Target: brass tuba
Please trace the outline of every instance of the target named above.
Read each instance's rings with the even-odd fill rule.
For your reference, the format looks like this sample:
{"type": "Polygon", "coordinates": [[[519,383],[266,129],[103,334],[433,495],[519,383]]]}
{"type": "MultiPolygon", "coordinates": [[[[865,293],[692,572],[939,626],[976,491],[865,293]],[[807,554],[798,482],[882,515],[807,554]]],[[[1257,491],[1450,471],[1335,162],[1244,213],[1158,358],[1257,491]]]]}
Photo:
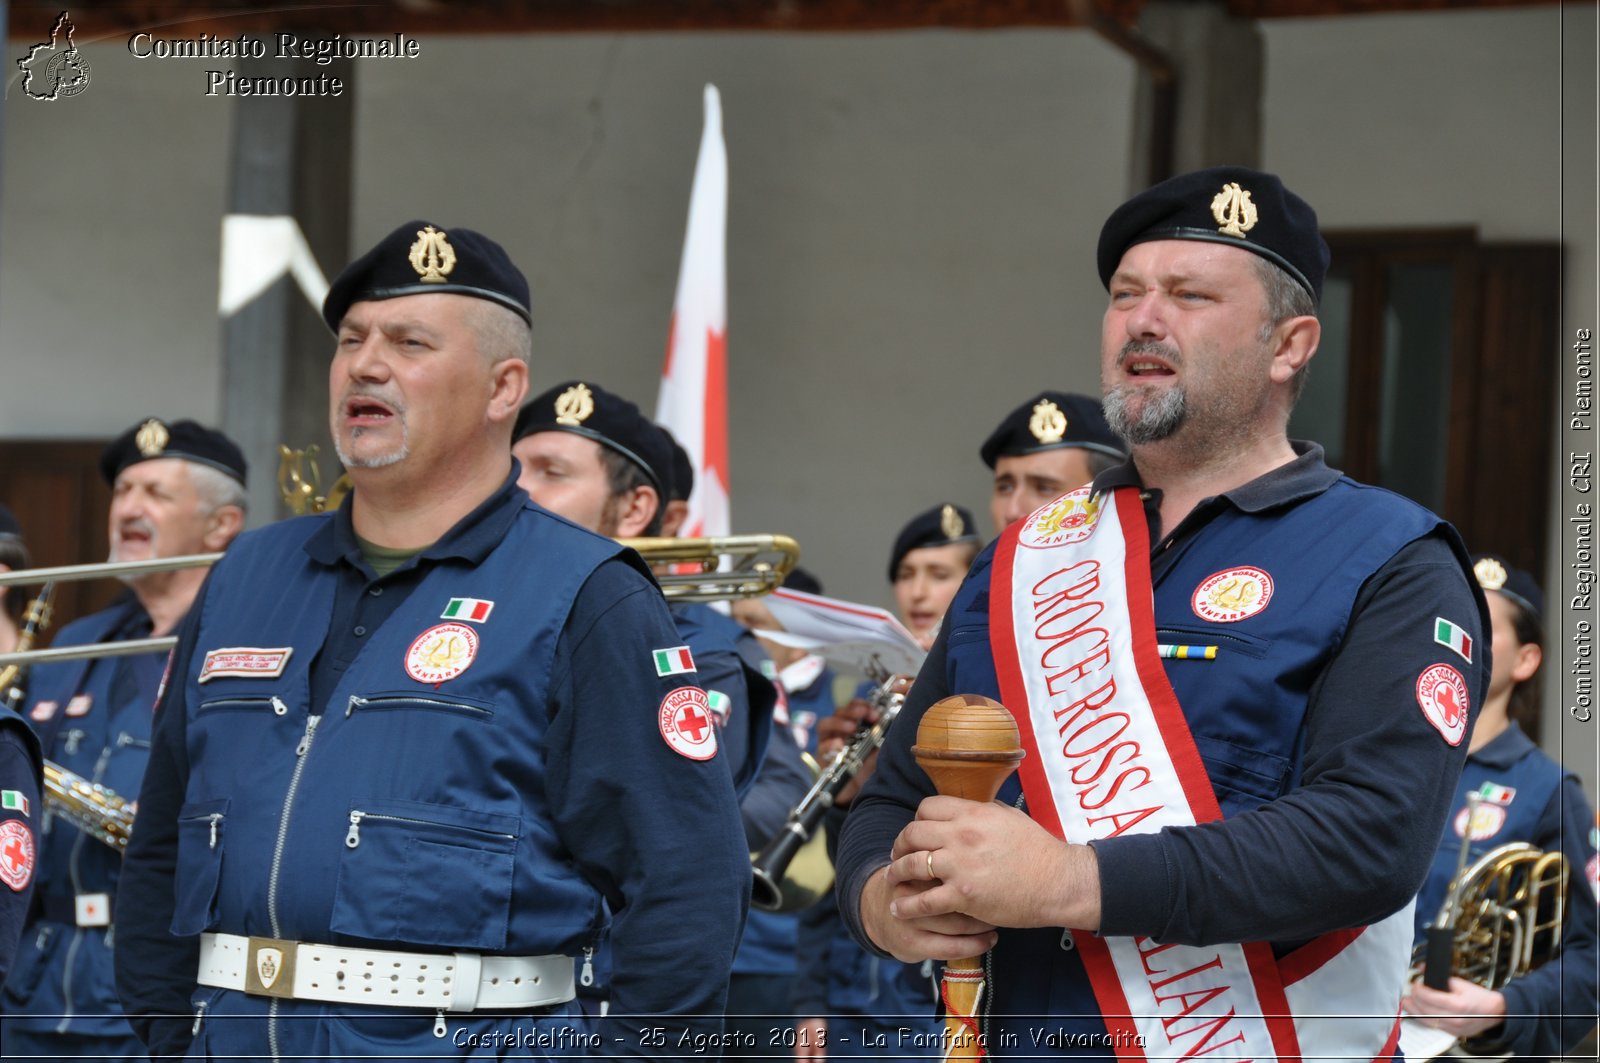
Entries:
{"type": "MultiPolygon", "coordinates": [[[[1446,919],[1453,899],[1456,905],[1453,933],[1451,970],[1458,976],[1493,991],[1548,961],[1559,952],[1567,905],[1570,865],[1561,851],[1545,852],[1526,842],[1511,842],[1487,852],[1461,874],[1448,892],[1439,918],[1446,919]]],[[[1416,977],[1423,958],[1415,955],[1411,978],[1416,977]]]]}

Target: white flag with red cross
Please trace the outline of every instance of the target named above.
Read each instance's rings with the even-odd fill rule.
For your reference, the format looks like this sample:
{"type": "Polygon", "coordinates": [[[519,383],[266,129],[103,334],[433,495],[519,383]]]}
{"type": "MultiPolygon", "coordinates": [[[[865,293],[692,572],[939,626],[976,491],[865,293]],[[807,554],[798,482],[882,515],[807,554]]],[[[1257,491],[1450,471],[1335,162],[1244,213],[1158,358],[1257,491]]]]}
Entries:
{"type": "Polygon", "coordinates": [[[726,356],[726,253],[727,161],[722,131],[720,97],[715,85],[706,85],[704,99],[704,125],[689,206],[688,220],[655,420],[669,429],[688,453],[695,472],[695,485],[688,502],[688,514],[679,536],[726,536],[730,531],[726,356]]]}

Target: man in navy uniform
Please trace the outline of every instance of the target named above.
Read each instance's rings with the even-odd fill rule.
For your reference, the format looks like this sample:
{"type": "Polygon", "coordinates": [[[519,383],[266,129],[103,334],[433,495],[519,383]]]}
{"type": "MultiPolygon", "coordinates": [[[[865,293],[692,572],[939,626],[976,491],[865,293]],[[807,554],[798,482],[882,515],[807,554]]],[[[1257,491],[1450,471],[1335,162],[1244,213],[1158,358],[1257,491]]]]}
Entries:
{"type": "Polygon", "coordinates": [[[531,342],[528,283],[500,246],[480,233],[417,222],[402,226],[339,274],[322,307],[337,340],[330,368],[331,431],[355,489],[338,512],[278,523],[244,536],[210,578],[174,654],[117,910],[119,991],[151,1052],[348,1058],[384,1054],[448,1057],[481,1052],[659,1054],[686,1036],[715,1036],[750,877],[730,775],[720,759],[706,694],[689,676],[662,673],[656,653],[678,643],[659,591],[638,555],[532,506],[516,485],[509,434],[526,389],[531,342]],[[589,1030],[574,1005],[575,958],[597,940],[612,911],[613,1016],[589,1030]]]}
{"type": "MultiPolygon", "coordinates": [[[[671,435],[645,418],[635,404],[592,382],[571,381],[552,387],[525,406],[517,421],[512,451],[522,466],[521,483],[535,502],[603,534],[624,538],[660,534],[665,513],[661,502],[679,491],[671,435]]],[[[740,653],[737,644],[745,629],[703,604],[673,602],[671,612],[698,678],[712,697],[723,742],[734,751],[729,760],[739,793],[745,838],[751,851],[759,850],[777,831],[812,784],[791,734],[772,722],[777,691],[740,653]]],[[[794,920],[752,910],[733,965],[729,1001],[729,1034],[742,1044],[750,1035],[759,1038],[758,1054],[770,1050],[771,1021],[764,1017],[778,1003],[757,1004],[745,1000],[751,949],[773,919],[784,920],[792,940],[794,920]],[[763,1018],[740,1021],[745,1013],[762,1013],[763,1018]]]]}
{"type": "Polygon", "coordinates": [[[1038,507],[1091,480],[1100,473],[1126,460],[1126,444],[1110,430],[1098,399],[1046,389],[1009,412],[981,446],[979,455],[993,473],[990,516],[997,534],[1038,507]]]}
{"type": "MultiPolygon", "coordinates": [[[[11,967],[36,884],[41,806],[41,758],[37,738],[21,717],[4,703],[4,691],[0,689],[0,882],[5,888],[0,890],[0,984],[4,984],[11,967]]],[[[18,570],[28,568],[28,556],[15,515],[0,503],[0,570],[18,570]]],[[[18,594],[18,588],[0,589],[8,600],[18,594]]],[[[15,649],[15,637],[4,640],[5,653],[15,649]]],[[[0,615],[0,625],[9,621],[0,615]]]]}
{"type": "MultiPolygon", "coordinates": [[[[0,1000],[7,1053],[110,1058],[143,1057],[144,1048],[121,1013],[114,982],[112,921],[123,855],[56,816],[46,818],[36,899],[13,969],[0,1000]]],[[[246,462],[240,449],[222,433],[190,421],[147,418],[127,429],[103,451],[99,468],[113,492],[108,521],[112,561],[138,561],[221,551],[236,538],[244,522],[246,462]]],[[[29,675],[26,715],[39,735],[46,755],[61,767],[133,800],[149,759],[153,712],[166,662],[165,654],[146,653],[36,666],[29,675]]],[[[109,643],[171,634],[184,619],[206,575],[203,568],[192,568],[124,578],[132,592],[109,608],[62,628],[55,646],[109,643]]]]}
{"type": "Polygon", "coordinates": [[[1111,297],[1103,321],[1101,370],[1109,423],[1131,444],[1133,459],[1019,521],[978,558],[843,830],[839,853],[840,908],[864,942],[905,960],[983,956],[990,975],[977,1025],[993,1054],[1388,1059],[1411,945],[1411,902],[1428,869],[1461,765],[1470,710],[1482,701],[1485,671],[1434,641],[1441,616],[1479,643],[1487,621],[1455,531],[1420,506],[1327,469],[1319,447],[1287,439],[1288,418],[1321,332],[1314,310],[1329,257],[1312,209],[1270,174],[1229,166],[1181,176],[1144,191],[1116,210],[1102,229],[1097,264],[1111,297]],[[909,749],[928,705],[957,692],[999,700],[1018,722],[1026,757],[993,804],[937,796],[909,749]]]}

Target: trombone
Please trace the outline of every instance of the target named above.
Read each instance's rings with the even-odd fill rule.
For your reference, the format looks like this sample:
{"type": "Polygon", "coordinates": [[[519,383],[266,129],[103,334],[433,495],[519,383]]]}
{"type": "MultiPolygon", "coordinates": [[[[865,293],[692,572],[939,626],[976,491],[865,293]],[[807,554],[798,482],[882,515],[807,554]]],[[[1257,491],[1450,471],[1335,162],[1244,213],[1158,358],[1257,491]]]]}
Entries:
{"type": "MultiPolygon", "coordinates": [[[[777,588],[799,560],[799,546],[793,538],[779,534],[748,535],[692,539],[640,538],[618,540],[654,565],[689,566],[691,571],[665,572],[656,576],[668,601],[703,602],[760,596],[777,588]]],[[[222,558],[221,552],[128,562],[108,562],[0,573],[0,587],[142,575],[208,566],[222,558]]],[[[0,670],[11,665],[36,665],[83,659],[169,651],[176,643],[176,636],[152,638],[0,654],[0,670]]]]}

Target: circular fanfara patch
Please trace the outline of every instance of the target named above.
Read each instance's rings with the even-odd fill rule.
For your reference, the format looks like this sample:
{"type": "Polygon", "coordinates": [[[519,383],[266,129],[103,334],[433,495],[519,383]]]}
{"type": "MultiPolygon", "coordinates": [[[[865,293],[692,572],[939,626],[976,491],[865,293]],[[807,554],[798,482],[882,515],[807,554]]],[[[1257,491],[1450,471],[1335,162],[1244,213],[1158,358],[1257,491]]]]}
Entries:
{"type": "MultiPolygon", "coordinates": [[[[1479,841],[1494,837],[1503,828],[1507,817],[1506,810],[1500,805],[1488,802],[1479,803],[1476,814],[1471,819],[1471,840],[1479,841]]],[[[1468,809],[1464,808],[1454,817],[1453,828],[1457,837],[1462,837],[1467,829],[1468,809]]]]}
{"type": "Polygon", "coordinates": [[[706,692],[699,687],[685,686],[673,690],[664,698],[659,710],[659,725],[662,736],[674,751],[693,760],[708,760],[715,756],[718,747],[715,725],[706,692]]]}
{"type": "Polygon", "coordinates": [[[1019,545],[1032,548],[1046,548],[1081,542],[1092,534],[1100,518],[1102,506],[1108,499],[1093,494],[1088,486],[1073,491],[1034,511],[1025,521],[1019,533],[1019,545]]]}
{"type": "Polygon", "coordinates": [[[1272,599],[1274,586],[1272,578],[1262,569],[1245,566],[1218,572],[1206,578],[1196,589],[1192,597],[1192,609],[1196,615],[1207,621],[1225,623],[1240,621],[1263,611],[1272,599]]]}
{"type": "Polygon", "coordinates": [[[477,654],[479,643],[479,634],[469,626],[453,623],[444,623],[430,628],[417,637],[408,650],[406,658],[406,672],[414,679],[422,683],[437,684],[458,677],[471,665],[477,654]]]}
{"type": "Polygon", "coordinates": [[[32,833],[27,825],[17,820],[10,820],[0,824],[0,880],[13,891],[20,892],[27,888],[32,877],[35,858],[35,847],[32,833]]]}
{"type": "Polygon", "coordinates": [[[1468,721],[1469,697],[1467,686],[1462,674],[1449,665],[1440,663],[1431,666],[1422,673],[1417,682],[1416,691],[1417,700],[1425,716],[1452,747],[1458,745],[1464,735],[1468,721]]]}

